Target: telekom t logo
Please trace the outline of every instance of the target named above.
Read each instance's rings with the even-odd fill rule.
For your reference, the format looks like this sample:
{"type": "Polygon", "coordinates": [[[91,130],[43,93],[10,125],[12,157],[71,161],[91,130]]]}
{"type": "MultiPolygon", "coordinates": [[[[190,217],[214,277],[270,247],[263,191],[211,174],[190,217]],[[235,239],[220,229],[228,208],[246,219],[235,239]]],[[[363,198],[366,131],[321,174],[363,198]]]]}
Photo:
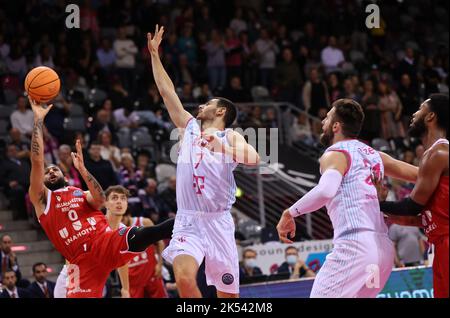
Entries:
{"type": "Polygon", "coordinates": [[[205,177],[203,176],[197,176],[193,175],[193,186],[195,190],[196,188],[196,194],[202,194],[202,190],[204,189],[205,177]]]}

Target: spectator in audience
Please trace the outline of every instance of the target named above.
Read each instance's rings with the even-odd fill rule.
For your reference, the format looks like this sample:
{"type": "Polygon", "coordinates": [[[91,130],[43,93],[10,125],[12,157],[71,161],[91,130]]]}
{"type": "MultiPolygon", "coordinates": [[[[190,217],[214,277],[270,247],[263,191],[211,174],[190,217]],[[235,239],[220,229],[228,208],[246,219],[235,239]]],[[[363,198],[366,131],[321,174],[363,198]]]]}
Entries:
{"type": "Polygon", "coordinates": [[[55,67],[52,56],[50,51],[50,47],[47,45],[42,45],[39,53],[36,57],[34,61],[34,67],[43,66],[45,66],[54,69],[55,67]]]}
{"type": "Polygon", "coordinates": [[[23,52],[22,46],[18,43],[14,43],[16,44],[12,44],[10,53],[5,62],[10,73],[17,76],[22,83],[24,81],[27,71],[27,63],[26,58],[23,52]]]}
{"type": "Polygon", "coordinates": [[[338,74],[334,72],[328,75],[328,88],[330,101],[330,105],[340,98],[341,95],[342,97],[342,89],[339,80],[338,74]]]}
{"type": "Polygon", "coordinates": [[[374,85],[372,79],[367,79],[364,83],[364,92],[361,101],[361,105],[364,111],[365,117],[361,134],[361,138],[370,142],[374,139],[380,137],[381,125],[381,113],[379,107],[379,97],[374,90],[374,85]]]}
{"type": "Polygon", "coordinates": [[[98,135],[100,131],[107,131],[111,133],[113,142],[114,144],[117,139],[115,135],[115,128],[111,122],[113,117],[109,113],[108,115],[108,111],[104,109],[99,109],[95,117],[95,119],[90,127],[88,128],[89,138],[91,141],[96,140],[98,135]]]}
{"type": "Polygon", "coordinates": [[[34,116],[32,110],[27,108],[27,99],[23,96],[19,96],[17,99],[17,109],[12,113],[10,117],[11,123],[13,128],[17,128],[22,134],[30,138],[33,129],[34,123],[34,116]]]}
{"type": "Polygon", "coordinates": [[[247,90],[243,88],[240,77],[236,76],[232,76],[234,77],[231,77],[229,86],[222,93],[223,97],[230,99],[237,103],[246,103],[251,102],[251,98],[247,90]]]}
{"type": "Polygon", "coordinates": [[[115,171],[119,171],[118,170],[120,166],[121,158],[121,154],[119,148],[112,144],[112,136],[111,132],[104,130],[100,131],[97,140],[100,144],[101,146],[101,155],[102,159],[110,161],[115,171]]]}
{"type": "Polygon", "coordinates": [[[328,46],[323,49],[321,53],[321,61],[325,68],[326,75],[332,72],[341,71],[341,68],[345,61],[344,55],[341,49],[337,48],[337,41],[335,36],[330,36],[328,40],[328,46]]]}
{"type": "Polygon", "coordinates": [[[184,104],[188,104],[195,103],[195,100],[193,96],[193,89],[192,84],[188,83],[185,83],[182,88],[181,92],[180,101],[184,104]]]}
{"type": "Polygon", "coordinates": [[[171,176],[168,183],[168,187],[161,192],[160,196],[162,207],[160,215],[160,223],[168,218],[173,217],[175,216],[177,212],[176,191],[176,176],[171,176]]]}
{"type": "Polygon", "coordinates": [[[344,79],[344,90],[340,98],[345,98],[352,99],[358,102],[358,103],[361,102],[361,96],[356,92],[357,88],[357,86],[356,88],[353,81],[351,77],[344,79]]]}
{"type": "Polygon", "coordinates": [[[247,31],[247,23],[243,18],[243,9],[240,7],[238,7],[235,12],[235,14],[233,18],[230,22],[229,26],[232,31],[236,34],[241,34],[239,33],[243,32],[247,31]]]}
{"type": "Polygon", "coordinates": [[[25,196],[28,190],[29,184],[29,177],[31,170],[29,160],[25,159],[19,159],[17,149],[15,145],[8,145],[6,151],[6,157],[3,161],[0,167],[0,183],[5,187],[5,193],[9,199],[11,208],[13,212],[13,216],[14,220],[22,219],[26,220],[28,217],[25,202],[25,196]]]}
{"type": "Polygon", "coordinates": [[[298,64],[294,59],[292,51],[290,48],[284,48],[282,55],[282,61],[278,65],[276,69],[276,77],[278,92],[278,100],[290,102],[294,104],[298,104],[299,92],[301,88],[301,81],[302,81],[298,64]]]}
{"type": "Polygon", "coordinates": [[[305,277],[315,277],[315,273],[309,268],[303,260],[299,258],[299,253],[298,249],[294,246],[288,246],[285,250],[285,255],[286,261],[280,265],[277,271],[277,274],[288,274],[291,279],[295,279],[305,277]]]}
{"type": "MultiPolygon", "coordinates": [[[[107,189],[109,186],[118,185],[118,179],[110,161],[102,159],[101,154],[101,145],[96,141],[91,143],[88,156],[85,159],[85,165],[87,169],[94,177],[99,183],[103,189],[107,189]]],[[[83,189],[86,189],[86,186],[83,180],[83,189]]]]}
{"type": "Polygon", "coordinates": [[[17,282],[16,273],[12,270],[8,269],[4,274],[2,281],[2,283],[5,287],[3,291],[0,295],[0,298],[31,298],[29,293],[26,288],[17,287],[16,282],[17,282]]]}
{"type": "Polygon", "coordinates": [[[0,255],[1,273],[1,277],[4,278],[5,274],[8,270],[12,270],[15,274],[16,281],[17,285],[22,288],[27,288],[30,283],[27,279],[22,279],[22,273],[21,273],[16,254],[12,249],[13,242],[11,236],[7,234],[0,235],[0,255]]]}
{"type": "Polygon", "coordinates": [[[68,185],[74,187],[81,188],[82,186],[81,178],[76,168],[74,167],[73,162],[71,155],[71,146],[64,144],[58,148],[58,162],[57,164],[63,173],[67,181],[68,185]]]}
{"type": "Polygon", "coordinates": [[[178,39],[177,43],[180,54],[185,54],[187,57],[190,65],[195,68],[197,64],[197,45],[195,40],[193,36],[193,25],[189,23],[187,23],[184,27],[181,35],[178,39]]]}
{"type": "Polygon", "coordinates": [[[207,60],[208,73],[209,81],[209,85],[212,91],[223,89],[225,87],[227,75],[226,74],[225,48],[225,44],[221,34],[215,29],[211,31],[211,40],[206,44],[207,60]]]}
{"type": "Polygon", "coordinates": [[[161,205],[160,198],[157,192],[157,184],[156,180],[152,178],[148,178],[146,181],[146,185],[144,189],[139,189],[139,197],[142,204],[143,212],[143,217],[149,217],[156,225],[161,221],[160,218],[161,205]]]}
{"type": "Polygon", "coordinates": [[[424,240],[424,235],[420,231],[419,227],[408,226],[404,226],[396,224],[392,224],[389,228],[389,232],[388,233],[390,238],[394,243],[396,251],[394,261],[396,267],[404,267],[417,266],[423,264],[424,258],[425,245],[424,240]]]}
{"type": "Polygon", "coordinates": [[[262,114],[261,107],[259,106],[254,106],[252,110],[250,115],[242,125],[246,128],[250,127],[255,129],[260,128],[264,128],[264,123],[262,118],[262,114]]]}
{"type": "Polygon", "coordinates": [[[291,135],[292,139],[293,142],[297,142],[299,141],[311,146],[313,145],[315,141],[313,137],[310,124],[307,115],[304,113],[299,113],[299,115],[295,118],[290,131],[291,131],[291,135]]]}
{"type": "Polygon", "coordinates": [[[46,263],[38,262],[40,263],[35,263],[32,267],[33,275],[35,279],[35,282],[31,283],[28,289],[31,298],[54,298],[55,283],[51,281],[47,280],[48,272],[46,263]]]}
{"type": "Polygon", "coordinates": [[[402,105],[400,100],[397,94],[392,90],[387,82],[385,81],[379,83],[379,91],[380,97],[378,106],[381,112],[381,119],[382,137],[387,140],[396,139],[400,137],[404,138],[405,134],[401,122],[402,105]]]}
{"type": "Polygon", "coordinates": [[[272,39],[267,29],[262,29],[260,34],[260,38],[255,42],[256,51],[258,55],[259,59],[260,83],[264,86],[270,89],[272,88],[274,73],[276,66],[276,56],[279,52],[279,49],[275,42],[272,39]]]}
{"type": "Polygon", "coordinates": [[[53,103],[54,105],[45,118],[45,126],[48,130],[51,135],[57,139],[58,143],[64,143],[64,138],[67,134],[64,127],[64,124],[66,117],[70,116],[72,104],[65,99],[61,93],[55,99],[53,103]]]}
{"type": "Polygon", "coordinates": [[[15,128],[11,128],[8,138],[5,143],[16,146],[17,150],[17,157],[19,160],[24,159],[29,159],[30,153],[30,141],[25,138],[24,138],[19,129],[15,128]]]}
{"type": "Polygon", "coordinates": [[[257,252],[252,249],[248,248],[244,250],[243,255],[243,260],[240,266],[240,270],[239,277],[241,283],[250,283],[252,280],[252,278],[262,277],[264,276],[260,268],[256,265],[257,252]]]}
{"type": "Polygon", "coordinates": [[[147,151],[143,150],[138,153],[137,158],[137,168],[140,172],[144,179],[153,178],[155,177],[155,163],[151,161],[151,154],[147,151]]]}
{"type": "Polygon", "coordinates": [[[400,85],[398,89],[398,96],[403,107],[402,109],[401,120],[405,131],[407,131],[410,125],[412,116],[417,110],[417,105],[420,105],[418,92],[413,88],[410,77],[409,75],[405,73],[401,76],[401,80],[400,85]]]}
{"type": "Polygon", "coordinates": [[[97,49],[96,54],[100,67],[104,69],[104,70],[108,72],[112,70],[114,67],[116,63],[116,54],[114,50],[112,48],[111,42],[108,38],[104,38],[101,40],[101,44],[99,48],[97,49]]]}
{"type": "Polygon", "coordinates": [[[57,163],[57,159],[58,143],[57,139],[51,135],[46,127],[44,125],[43,129],[44,151],[44,157],[46,164],[55,164],[57,163]]]}
{"type": "MultiPolygon", "coordinates": [[[[423,95],[425,96],[429,96],[434,93],[440,93],[439,86],[441,79],[441,77],[439,73],[435,68],[434,66],[434,62],[432,57],[428,57],[425,62],[425,67],[422,72],[423,79],[424,85],[424,91],[423,95]]],[[[410,97],[413,97],[417,96],[417,92],[415,91],[414,90],[414,95],[410,97]]],[[[417,103],[416,106],[417,108],[417,103]]]]}
{"type": "Polygon", "coordinates": [[[226,59],[227,75],[229,80],[233,76],[241,77],[242,62],[242,49],[240,41],[237,35],[233,29],[227,28],[225,32],[225,37],[226,59]]]}
{"type": "Polygon", "coordinates": [[[189,65],[189,61],[187,55],[185,54],[181,54],[179,55],[178,66],[178,86],[184,85],[188,84],[192,86],[194,83],[195,77],[195,73],[191,66],[189,65]]]}
{"type": "Polygon", "coordinates": [[[396,78],[397,82],[400,82],[402,74],[408,74],[410,78],[411,82],[411,85],[414,90],[418,90],[418,76],[417,61],[415,58],[414,54],[414,50],[412,47],[408,46],[405,50],[405,55],[398,65],[396,72],[396,78]]]}
{"type": "Polygon", "coordinates": [[[330,97],[329,97],[327,84],[320,77],[317,67],[312,67],[309,74],[309,79],[303,87],[303,105],[306,111],[311,115],[317,117],[318,113],[321,108],[330,109],[330,97]]]}
{"type": "Polygon", "coordinates": [[[422,159],[423,155],[425,151],[424,145],[420,144],[416,146],[415,151],[415,157],[413,163],[415,166],[419,166],[420,162],[422,159]]]}
{"type": "Polygon", "coordinates": [[[135,55],[139,52],[133,40],[127,38],[126,30],[127,29],[123,26],[118,29],[117,37],[113,44],[114,50],[116,57],[115,64],[117,68],[117,71],[126,90],[133,92],[134,84],[134,69],[136,64],[135,55]]]}

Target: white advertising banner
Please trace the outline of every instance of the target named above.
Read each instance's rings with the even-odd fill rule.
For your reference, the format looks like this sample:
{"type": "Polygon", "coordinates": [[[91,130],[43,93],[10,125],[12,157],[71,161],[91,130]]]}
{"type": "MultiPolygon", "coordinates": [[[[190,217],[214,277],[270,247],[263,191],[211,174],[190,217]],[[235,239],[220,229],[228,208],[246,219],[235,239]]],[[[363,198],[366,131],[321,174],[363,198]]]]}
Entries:
{"type": "Polygon", "coordinates": [[[285,249],[289,246],[293,245],[299,249],[299,257],[312,269],[316,271],[320,268],[325,260],[326,255],[331,251],[333,247],[332,240],[322,240],[318,241],[312,241],[296,242],[293,244],[285,244],[278,242],[270,242],[263,244],[258,244],[246,247],[243,249],[250,248],[257,252],[256,264],[262,270],[263,274],[269,275],[275,272],[278,267],[285,261],[285,249]]]}

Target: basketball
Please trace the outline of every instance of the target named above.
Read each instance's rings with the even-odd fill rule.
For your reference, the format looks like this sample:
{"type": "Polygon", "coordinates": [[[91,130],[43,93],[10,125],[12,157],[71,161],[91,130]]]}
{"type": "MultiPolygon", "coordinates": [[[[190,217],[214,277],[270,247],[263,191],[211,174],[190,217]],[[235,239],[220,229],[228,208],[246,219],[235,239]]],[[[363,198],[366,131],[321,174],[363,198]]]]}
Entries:
{"type": "Polygon", "coordinates": [[[58,95],[60,90],[60,80],[58,75],[53,69],[44,66],[40,66],[33,69],[28,73],[25,79],[25,89],[29,96],[37,102],[42,103],[47,103],[58,95]]]}

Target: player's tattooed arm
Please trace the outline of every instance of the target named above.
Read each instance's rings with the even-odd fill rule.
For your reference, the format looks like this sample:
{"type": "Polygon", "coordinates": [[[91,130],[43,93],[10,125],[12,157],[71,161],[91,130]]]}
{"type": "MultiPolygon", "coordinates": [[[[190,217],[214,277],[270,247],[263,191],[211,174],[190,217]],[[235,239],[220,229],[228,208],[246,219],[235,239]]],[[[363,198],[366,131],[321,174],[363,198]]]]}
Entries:
{"type": "Polygon", "coordinates": [[[99,209],[103,206],[106,198],[103,190],[101,186],[98,182],[86,168],[84,164],[83,152],[82,151],[81,141],[77,139],[76,146],[76,153],[71,152],[71,154],[75,168],[79,171],[82,177],[88,188],[87,199],[88,203],[94,208],[99,209]]]}
{"type": "Polygon", "coordinates": [[[34,125],[32,134],[31,149],[32,150],[30,155],[31,163],[30,184],[29,191],[30,199],[34,206],[38,219],[43,212],[46,201],[47,190],[44,184],[44,168],[45,164],[44,157],[43,134],[44,124],[44,120],[47,114],[52,109],[52,104],[46,107],[29,98],[29,100],[34,116],[34,125]]]}

